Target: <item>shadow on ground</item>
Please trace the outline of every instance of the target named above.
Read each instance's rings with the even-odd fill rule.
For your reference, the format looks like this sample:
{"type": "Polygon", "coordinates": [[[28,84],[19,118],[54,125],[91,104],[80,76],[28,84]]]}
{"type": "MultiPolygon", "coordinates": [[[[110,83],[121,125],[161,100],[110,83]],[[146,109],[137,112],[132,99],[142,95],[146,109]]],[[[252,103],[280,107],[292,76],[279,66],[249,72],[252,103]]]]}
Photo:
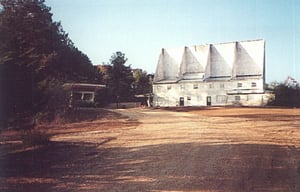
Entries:
{"type": "MultiPolygon", "coordinates": [[[[195,143],[167,144],[130,148],[105,148],[104,142],[100,144],[80,143],[50,142],[49,145],[25,150],[16,150],[0,157],[1,174],[0,191],[13,192],[29,191],[33,192],[44,191],[55,191],[59,192],[66,191],[190,191],[228,191],[232,192],[249,191],[264,191],[269,192],[300,191],[300,148],[291,147],[291,148],[274,145],[232,144],[214,144],[206,145],[195,143]]],[[[108,138],[108,142],[114,138],[108,138]]]]}
{"type": "Polygon", "coordinates": [[[102,108],[79,108],[81,109],[74,110],[70,110],[63,115],[58,121],[62,120],[65,123],[72,123],[86,121],[91,121],[105,117],[107,118],[111,117],[120,118],[125,118],[127,117],[123,117],[119,114],[102,108]]]}

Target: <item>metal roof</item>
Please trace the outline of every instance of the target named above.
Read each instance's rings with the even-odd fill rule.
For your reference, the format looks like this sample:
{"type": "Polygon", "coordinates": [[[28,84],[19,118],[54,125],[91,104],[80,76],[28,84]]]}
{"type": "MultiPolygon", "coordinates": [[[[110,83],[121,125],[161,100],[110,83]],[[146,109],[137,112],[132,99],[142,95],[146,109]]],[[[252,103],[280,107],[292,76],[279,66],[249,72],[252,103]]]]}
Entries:
{"type": "Polygon", "coordinates": [[[265,40],[248,40],[246,41],[241,41],[226,43],[212,44],[189,46],[178,48],[162,49],[157,66],[154,79],[154,83],[165,82],[175,82],[184,79],[190,79],[194,73],[203,74],[203,77],[195,76],[195,78],[201,78],[204,80],[216,80],[219,78],[228,77],[232,79],[243,77],[264,77],[265,55],[265,40]]]}

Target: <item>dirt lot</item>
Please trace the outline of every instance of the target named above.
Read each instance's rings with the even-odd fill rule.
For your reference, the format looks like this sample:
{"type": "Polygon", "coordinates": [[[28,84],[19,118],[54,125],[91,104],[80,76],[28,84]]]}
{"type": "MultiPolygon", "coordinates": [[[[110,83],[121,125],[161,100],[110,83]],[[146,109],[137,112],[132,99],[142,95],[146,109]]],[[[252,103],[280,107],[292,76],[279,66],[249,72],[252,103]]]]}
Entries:
{"type": "Polygon", "coordinates": [[[142,191],[155,192],[164,191],[175,192],[179,191],[224,192],[256,191],[271,192],[300,192],[300,109],[233,108],[217,108],[195,109],[190,108],[162,109],[149,109],[135,108],[105,111],[99,110],[99,115],[86,121],[61,125],[48,125],[40,128],[51,137],[49,143],[42,145],[25,147],[20,140],[20,132],[12,131],[5,131],[1,133],[0,144],[0,191],[52,192],[83,191],[142,191]]]}

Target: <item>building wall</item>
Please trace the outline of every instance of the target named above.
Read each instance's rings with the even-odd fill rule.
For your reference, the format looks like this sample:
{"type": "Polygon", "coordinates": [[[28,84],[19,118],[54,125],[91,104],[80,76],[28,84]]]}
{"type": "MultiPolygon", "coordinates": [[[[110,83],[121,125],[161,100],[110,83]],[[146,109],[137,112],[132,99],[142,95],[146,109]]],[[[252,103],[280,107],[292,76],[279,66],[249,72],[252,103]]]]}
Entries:
{"type": "Polygon", "coordinates": [[[210,105],[214,106],[235,105],[258,106],[266,104],[268,95],[264,94],[265,64],[265,44],[264,40],[251,40],[247,41],[191,46],[179,48],[167,49],[162,49],[159,59],[154,79],[153,88],[153,93],[154,97],[153,106],[205,106],[210,105]]]}
{"type": "Polygon", "coordinates": [[[264,92],[264,84],[263,79],[248,79],[246,80],[215,81],[208,82],[194,81],[183,81],[176,83],[168,83],[154,84],[153,87],[154,98],[153,102],[154,106],[168,107],[169,106],[180,106],[180,98],[183,98],[184,106],[208,106],[207,97],[211,97],[211,106],[241,105],[246,106],[258,106],[267,104],[268,96],[264,92]]]}

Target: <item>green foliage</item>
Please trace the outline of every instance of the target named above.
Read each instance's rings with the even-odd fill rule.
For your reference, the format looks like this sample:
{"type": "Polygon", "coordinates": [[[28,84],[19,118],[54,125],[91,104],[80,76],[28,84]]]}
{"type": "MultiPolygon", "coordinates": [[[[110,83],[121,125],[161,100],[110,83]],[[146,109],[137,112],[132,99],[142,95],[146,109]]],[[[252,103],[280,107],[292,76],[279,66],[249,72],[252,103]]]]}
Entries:
{"type": "Polygon", "coordinates": [[[279,84],[275,86],[273,91],[274,91],[275,96],[274,100],[271,101],[270,105],[278,106],[291,107],[300,107],[300,90],[299,86],[291,87],[288,86],[284,84],[279,84]]]}
{"type": "Polygon", "coordinates": [[[6,126],[8,118],[13,118],[17,119],[25,114],[29,114],[33,116],[42,112],[47,113],[55,113],[61,108],[64,97],[57,99],[64,94],[59,92],[62,90],[62,84],[66,82],[99,82],[101,79],[99,72],[91,63],[88,57],[74,46],[72,42],[62,28],[61,23],[52,21],[52,14],[49,7],[44,4],[44,0],[0,0],[2,8],[0,15],[0,68],[1,82],[0,93],[1,117],[0,121],[2,126],[6,126]]]}
{"type": "Polygon", "coordinates": [[[135,69],[134,71],[133,69],[134,85],[134,91],[136,95],[141,94],[151,93],[152,91],[152,83],[153,75],[147,74],[147,72],[142,70],[143,69],[135,69]]]}
{"type": "Polygon", "coordinates": [[[110,101],[111,103],[111,92],[109,90],[111,89],[106,88],[105,89],[101,89],[96,92],[95,99],[96,103],[95,104],[96,107],[105,107],[110,101]]]}
{"type": "Polygon", "coordinates": [[[107,77],[106,82],[110,90],[110,95],[111,101],[115,101],[113,100],[118,96],[120,96],[121,100],[124,101],[128,101],[132,100],[133,96],[133,91],[132,84],[134,81],[131,66],[126,66],[125,64],[127,60],[124,53],[120,52],[117,52],[112,55],[110,62],[110,66],[112,67],[108,67],[107,73],[107,77]]]}
{"type": "Polygon", "coordinates": [[[63,47],[60,51],[60,53],[57,58],[57,62],[52,66],[55,71],[54,75],[55,73],[56,78],[60,79],[66,82],[70,82],[95,83],[99,82],[101,79],[101,77],[97,69],[97,68],[94,67],[89,59],[85,54],[80,51],[75,47],[71,46],[72,47],[63,47]]]}
{"type": "Polygon", "coordinates": [[[121,102],[134,101],[136,100],[135,95],[140,94],[150,93],[152,89],[152,81],[153,75],[146,74],[148,73],[140,69],[132,69],[130,65],[126,66],[125,64],[127,60],[124,53],[120,52],[115,52],[112,56],[109,64],[103,65],[102,72],[103,81],[108,87],[108,89],[100,91],[101,93],[98,97],[97,101],[102,101],[102,103],[99,103],[100,106],[103,106],[103,101],[115,102],[117,96],[120,96],[121,102]]]}
{"type": "Polygon", "coordinates": [[[38,122],[40,121],[45,122],[50,122],[60,117],[58,116],[63,116],[67,111],[70,97],[69,90],[63,86],[62,82],[58,80],[53,79],[55,80],[47,81],[46,80],[47,86],[46,84],[46,89],[42,92],[41,93],[43,94],[41,98],[43,98],[42,102],[45,102],[40,105],[43,106],[36,115],[35,117],[35,121],[38,122]]]}

